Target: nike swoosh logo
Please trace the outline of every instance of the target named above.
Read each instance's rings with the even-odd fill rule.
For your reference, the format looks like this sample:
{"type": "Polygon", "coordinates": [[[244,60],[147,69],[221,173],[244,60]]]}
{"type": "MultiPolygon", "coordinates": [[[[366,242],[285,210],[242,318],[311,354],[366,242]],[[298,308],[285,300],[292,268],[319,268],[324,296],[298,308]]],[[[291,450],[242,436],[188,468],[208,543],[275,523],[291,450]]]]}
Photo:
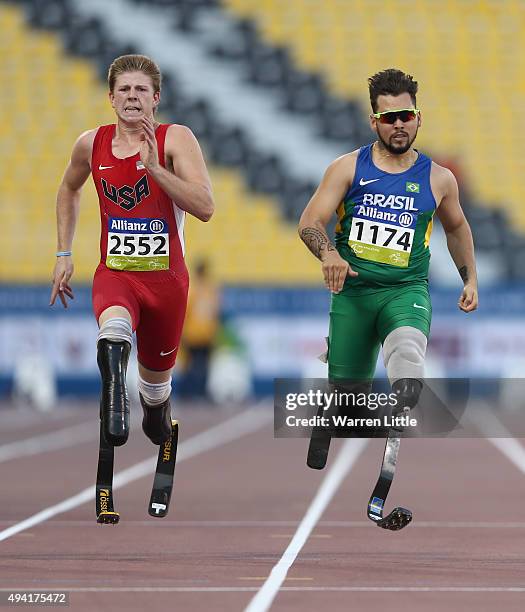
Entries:
{"type": "Polygon", "coordinates": [[[366,185],[377,181],[381,179],[377,178],[379,179],[364,180],[363,178],[361,178],[359,184],[359,185],[364,186],[366,185]]]}
{"type": "Polygon", "coordinates": [[[167,352],[162,351],[160,352],[160,356],[167,356],[174,352],[177,348],[176,346],[175,348],[167,352]]]}
{"type": "Polygon", "coordinates": [[[413,305],[414,308],[425,309],[428,313],[428,309],[425,307],[421,305],[419,305],[415,303],[413,305]]]}
{"type": "Polygon", "coordinates": [[[103,170],[112,168],[115,166],[105,166],[99,165],[99,170],[103,170]]]}

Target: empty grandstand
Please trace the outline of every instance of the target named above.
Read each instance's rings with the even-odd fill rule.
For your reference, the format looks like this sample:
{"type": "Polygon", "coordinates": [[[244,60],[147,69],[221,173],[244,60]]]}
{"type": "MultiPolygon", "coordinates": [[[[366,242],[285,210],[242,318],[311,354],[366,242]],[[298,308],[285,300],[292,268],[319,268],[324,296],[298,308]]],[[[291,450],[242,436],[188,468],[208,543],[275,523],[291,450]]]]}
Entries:
{"type": "MultiPolygon", "coordinates": [[[[228,287],[226,307],[256,309],[262,304],[282,304],[273,287],[321,287],[320,268],[297,238],[296,222],[329,161],[370,141],[366,78],[376,70],[394,64],[414,74],[422,86],[418,102],[423,110],[423,126],[417,141],[422,150],[454,168],[460,182],[463,204],[473,228],[482,284],[525,278],[525,247],[520,199],[521,161],[514,109],[519,107],[523,7],[521,2],[444,2],[437,15],[432,2],[293,1],[213,0],[20,0],[0,3],[0,44],[7,87],[2,88],[2,104],[11,111],[1,128],[0,160],[5,253],[0,264],[0,278],[17,297],[31,286],[48,286],[55,247],[54,202],[57,188],[74,139],[85,129],[113,121],[104,77],[109,63],[118,54],[139,51],[157,59],[165,77],[162,95],[161,120],[188,124],[203,144],[211,172],[218,212],[209,226],[188,219],[186,230],[189,263],[204,255],[212,260],[215,277],[228,287]],[[238,294],[234,287],[269,286],[269,293],[238,294]]],[[[99,216],[93,186],[89,181],[84,190],[75,245],[75,285],[83,284],[87,293],[98,256],[99,216]]],[[[442,283],[457,289],[458,278],[436,224],[431,273],[435,289],[442,283]]],[[[284,335],[313,326],[310,320],[291,326],[273,321],[259,337],[271,345],[272,358],[289,350],[284,335]]],[[[296,313],[323,312],[327,300],[298,292],[305,303],[282,301],[296,313]]],[[[301,337],[299,345],[313,347],[301,337]]]]}

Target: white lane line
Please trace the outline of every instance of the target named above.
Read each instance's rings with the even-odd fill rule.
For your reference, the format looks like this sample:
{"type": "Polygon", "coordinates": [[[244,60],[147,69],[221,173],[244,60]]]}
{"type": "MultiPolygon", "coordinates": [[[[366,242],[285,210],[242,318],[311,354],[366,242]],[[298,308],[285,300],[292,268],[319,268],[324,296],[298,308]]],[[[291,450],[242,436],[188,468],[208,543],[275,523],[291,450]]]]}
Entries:
{"type": "MultiPolygon", "coordinates": [[[[309,592],[434,592],[473,592],[496,593],[525,593],[525,587],[499,586],[490,587],[484,586],[396,586],[389,587],[369,585],[371,586],[287,586],[281,587],[280,591],[309,592]]],[[[0,588],[0,592],[11,592],[36,591],[40,592],[101,593],[141,593],[206,592],[254,592],[259,590],[258,586],[194,587],[190,586],[156,587],[78,587],[62,586],[37,588],[33,585],[28,587],[15,586],[10,588],[0,588]]]]}
{"type": "MultiPolygon", "coordinates": [[[[27,457],[48,452],[76,446],[79,444],[98,439],[99,433],[98,419],[88,421],[55,431],[39,435],[29,438],[22,439],[6,444],[0,446],[0,463],[22,457],[27,457]]],[[[132,416],[130,424],[131,428],[135,427],[141,422],[142,416],[132,416]]]]}
{"type": "Polygon", "coordinates": [[[269,609],[283,583],[292,564],[339,487],[342,481],[352,467],[367,443],[367,439],[352,439],[345,441],[332,467],[321,484],[304,517],[298,527],[290,543],[279,561],[273,568],[269,576],[256,595],[247,606],[244,612],[264,612],[269,609]]]}
{"type": "MultiPolygon", "coordinates": [[[[273,416],[271,412],[262,408],[258,408],[253,410],[249,410],[192,437],[180,444],[177,455],[178,463],[234,440],[257,430],[270,422],[273,416]]],[[[87,502],[95,500],[95,486],[92,485],[79,493],[57,504],[47,508],[16,524],[0,532],[0,541],[4,540],[41,523],[56,515],[69,511],[87,502]]],[[[156,464],[156,457],[150,457],[114,475],[113,488],[117,489],[148,475],[153,475],[156,464]]]]}
{"type": "Polygon", "coordinates": [[[0,463],[20,457],[26,457],[45,452],[57,450],[69,447],[98,438],[98,419],[97,426],[93,429],[93,421],[79,424],[49,433],[19,440],[0,446],[0,463]]]}
{"type": "Polygon", "coordinates": [[[509,432],[509,438],[488,438],[489,443],[490,442],[518,468],[521,472],[525,473],[525,450],[521,444],[514,438],[512,438],[509,432]]]}
{"type": "Polygon", "coordinates": [[[523,473],[525,473],[525,448],[512,435],[500,420],[493,412],[487,403],[483,403],[479,409],[483,412],[482,418],[480,418],[476,421],[476,425],[487,437],[487,441],[497,448],[501,453],[523,473]],[[492,437],[495,434],[500,437],[492,437]]]}

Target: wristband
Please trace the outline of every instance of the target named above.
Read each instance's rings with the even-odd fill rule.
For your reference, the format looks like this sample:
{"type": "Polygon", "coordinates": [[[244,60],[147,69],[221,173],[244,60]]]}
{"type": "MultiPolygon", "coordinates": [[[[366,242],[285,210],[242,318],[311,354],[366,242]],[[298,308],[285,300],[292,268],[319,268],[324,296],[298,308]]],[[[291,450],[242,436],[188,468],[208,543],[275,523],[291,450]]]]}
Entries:
{"type": "Polygon", "coordinates": [[[58,251],[56,254],[57,257],[70,256],[72,255],[72,251],[58,251]]]}

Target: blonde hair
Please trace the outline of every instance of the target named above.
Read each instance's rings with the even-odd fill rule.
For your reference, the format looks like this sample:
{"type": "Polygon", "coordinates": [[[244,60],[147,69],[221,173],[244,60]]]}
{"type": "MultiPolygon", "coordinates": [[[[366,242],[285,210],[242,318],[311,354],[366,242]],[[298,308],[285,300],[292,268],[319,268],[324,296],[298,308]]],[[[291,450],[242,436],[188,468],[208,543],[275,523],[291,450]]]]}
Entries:
{"type": "Polygon", "coordinates": [[[152,81],[154,92],[160,92],[161,88],[162,75],[158,66],[155,62],[148,57],[143,55],[134,54],[132,55],[124,55],[116,58],[109,67],[108,74],[108,83],[110,91],[113,92],[116,80],[119,75],[128,72],[141,72],[150,77],[152,81]]]}

